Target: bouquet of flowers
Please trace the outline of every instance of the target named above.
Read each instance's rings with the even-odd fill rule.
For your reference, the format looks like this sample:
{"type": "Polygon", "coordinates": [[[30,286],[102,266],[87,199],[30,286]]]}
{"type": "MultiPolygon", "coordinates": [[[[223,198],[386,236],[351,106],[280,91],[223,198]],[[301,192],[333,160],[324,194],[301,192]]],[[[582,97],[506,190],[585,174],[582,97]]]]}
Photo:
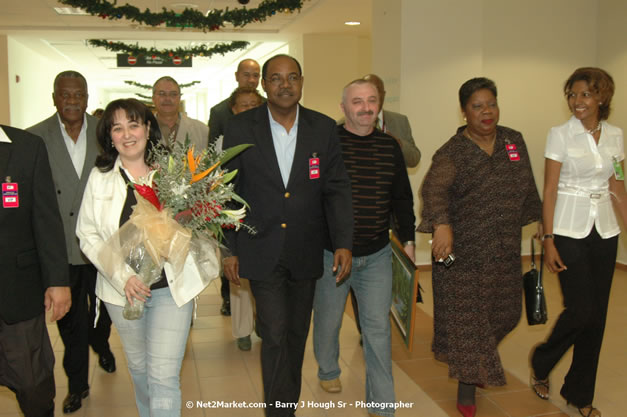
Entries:
{"type": "MultiPolygon", "coordinates": [[[[181,275],[189,256],[203,278],[203,287],[219,275],[220,267],[219,243],[224,237],[223,228],[237,229],[244,228],[254,234],[253,229],[243,222],[248,204],[234,192],[232,181],[238,171],[226,171],[222,165],[252,145],[241,145],[222,151],[210,146],[198,154],[186,139],[185,144],[177,143],[171,148],[160,147],[153,150],[152,156],[155,171],[151,183],[146,185],[134,184],[137,201],[129,220],[109,240],[105,249],[100,253],[108,259],[107,265],[119,265],[125,271],[136,275],[149,287],[161,278],[164,265],[166,261],[171,265],[175,278],[181,275]],[[230,202],[241,203],[241,208],[236,210],[226,208],[230,202]]],[[[133,305],[126,303],[123,314],[126,319],[137,319],[142,316],[144,304],[138,300],[134,300],[133,305]]]]}

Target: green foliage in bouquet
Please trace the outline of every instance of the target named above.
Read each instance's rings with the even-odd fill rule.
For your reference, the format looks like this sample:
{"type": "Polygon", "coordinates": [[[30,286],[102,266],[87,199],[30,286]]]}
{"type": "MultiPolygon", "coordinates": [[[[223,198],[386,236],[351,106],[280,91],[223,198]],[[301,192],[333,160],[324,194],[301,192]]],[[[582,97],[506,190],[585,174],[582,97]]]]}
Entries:
{"type": "Polygon", "coordinates": [[[237,174],[237,170],[231,171],[224,169],[224,164],[252,145],[244,144],[218,152],[213,144],[197,154],[187,137],[185,143],[175,143],[172,148],[159,147],[153,151],[152,156],[156,170],[153,180],[153,184],[160,207],[170,209],[176,220],[190,230],[195,237],[223,240],[225,229],[237,229],[244,228],[252,234],[256,231],[243,222],[248,204],[234,192],[233,180],[237,174]],[[242,205],[239,209],[230,209],[234,201],[242,205]]]}

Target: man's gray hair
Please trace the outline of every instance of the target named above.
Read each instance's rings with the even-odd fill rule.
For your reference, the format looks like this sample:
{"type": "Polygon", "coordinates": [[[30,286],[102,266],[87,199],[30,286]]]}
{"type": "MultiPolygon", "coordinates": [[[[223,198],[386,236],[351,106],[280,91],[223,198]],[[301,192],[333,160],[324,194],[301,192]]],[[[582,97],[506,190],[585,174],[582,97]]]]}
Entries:
{"type": "Polygon", "coordinates": [[[155,89],[157,84],[162,81],[168,81],[174,83],[177,87],[180,94],[180,90],[181,92],[180,86],[176,80],[170,76],[163,76],[155,81],[153,85],[152,90],[153,96],[156,92],[156,90],[155,89]]]}
{"type": "Polygon", "coordinates": [[[78,72],[71,70],[67,70],[69,71],[64,71],[58,74],[55,78],[53,84],[53,91],[57,91],[58,84],[62,78],[73,78],[82,80],[84,84],[86,92],[87,90],[87,82],[84,76],[78,72]]]}
{"type": "Polygon", "coordinates": [[[342,103],[344,103],[346,99],[346,93],[349,87],[353,86],[354,85],[358,85],[369,84],[373,86],[377,92],[377,96],[379,94],[378,90],[375,84],[372,82],[368,80],[362,79],[364,78],[360,78],[354,80],[350,82],[343,88],[342,97],[342,103]]]}

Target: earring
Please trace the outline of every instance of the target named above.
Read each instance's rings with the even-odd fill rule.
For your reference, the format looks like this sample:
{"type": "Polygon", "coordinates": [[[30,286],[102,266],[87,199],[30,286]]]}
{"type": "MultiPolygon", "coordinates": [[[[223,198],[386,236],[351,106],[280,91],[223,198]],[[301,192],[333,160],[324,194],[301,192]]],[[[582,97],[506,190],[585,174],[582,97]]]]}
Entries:
{"type": "Polygon", "coordinates": [[[467,118],[465,115],[463,118],[464,122],[467,122],[467,118]]]}
{"type": "Polygon", "coordinates": [[[111,142],[111,148],[115,148],[115,146],[113,142],[111,142]]]}

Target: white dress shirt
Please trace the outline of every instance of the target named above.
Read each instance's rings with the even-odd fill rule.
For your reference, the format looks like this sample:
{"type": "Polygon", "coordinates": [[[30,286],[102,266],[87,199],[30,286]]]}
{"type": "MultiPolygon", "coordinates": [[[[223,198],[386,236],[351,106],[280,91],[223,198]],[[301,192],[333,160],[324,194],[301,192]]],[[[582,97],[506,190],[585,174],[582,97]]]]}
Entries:
{"type": "Polygon", "coordinates": [[[556,205],[554,215],[553,234],[575,238],[585,238],[595,225],[600,237],[609,238],[621,232],[613,210],[608,180],[614,173],[612,159],[622,161],[624,157],[623,138],[622,129],[601,121],[601,133],[598,146],[591,134],[587,132],[580,120],[573,116],[565,124],[552,128],[549,132],[544,157],[562,163],[558,186],[556,205]]]}
{"type": "Polygon", "coordinates": [[[87,141],[86,135],[87,127],[87,119],[85,113],[83,116],[83,122],[82,127],[76,142],[73,140],[67,132],[65,127],[58,113],[57,114],[61,131],[67,149],[75,170],[80,179],[86,157],[87,141]]]}
{"type": "Polygon", "coordinates": [[[0,142],[3,143],[12,143],[11,139],[6,134],[2,128],[0,128],[0,142]]]}
{"type": "Polygon", "coordinates": [[[297,110],[294,124],[289,132],[279,123],[274,120],[269,109],[268,110],[270,125],[275,151],[283,182],[285,187],[287,187],[288,182],[294,158],[298,128],[299,107],[297,104],[297,110]]]}

